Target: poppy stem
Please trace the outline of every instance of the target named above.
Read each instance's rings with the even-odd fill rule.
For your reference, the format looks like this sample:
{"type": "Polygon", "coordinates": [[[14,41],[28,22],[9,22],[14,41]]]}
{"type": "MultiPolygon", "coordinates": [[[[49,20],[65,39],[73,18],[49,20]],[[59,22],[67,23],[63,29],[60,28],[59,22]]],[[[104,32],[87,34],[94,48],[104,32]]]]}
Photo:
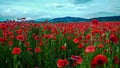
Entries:
{"type": "Polygon", "coordinates": [[[17,68],[17,64],[16,66],[17,62],[17,55],[14,55],[13,59],[14,63],[14,68],[17,68]]]}

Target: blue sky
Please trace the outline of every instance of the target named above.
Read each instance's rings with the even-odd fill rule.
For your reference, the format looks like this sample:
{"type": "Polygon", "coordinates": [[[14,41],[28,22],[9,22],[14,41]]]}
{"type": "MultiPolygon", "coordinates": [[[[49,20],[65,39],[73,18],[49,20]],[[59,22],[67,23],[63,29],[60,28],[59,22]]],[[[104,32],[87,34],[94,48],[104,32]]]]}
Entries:
{"type": "Polygon", "coordinates": [[[68,16],[77,17],[90,18],[94,17],[111,16],[115,16],[120,15],[120,0],[0,0],[0,19],[8,19],[6,18],[11,19],[15,18],[26,17],[28,19],[35,19],[47,17],[50,18],[63,17],[68,16]]]}

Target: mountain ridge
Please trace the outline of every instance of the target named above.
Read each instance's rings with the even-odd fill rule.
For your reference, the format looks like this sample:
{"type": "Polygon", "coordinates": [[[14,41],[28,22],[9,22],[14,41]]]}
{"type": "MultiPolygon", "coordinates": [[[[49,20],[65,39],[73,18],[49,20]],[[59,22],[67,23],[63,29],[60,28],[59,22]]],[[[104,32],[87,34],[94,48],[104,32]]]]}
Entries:
{"type": "Polygon", "coordinates": [[[92,20],[93,19],[97,19],[99,21],[103,21],[101,22],[106,21],[104,22],[109,21],[120,21],[120,16],[112,16],[100,17],[96,17],[87,19],[87,18],[76,17],[67,16],[65,17],[52,18],[41,18],[34,20],[26,20],[26,22],[33,21],[37,23],[41,22],[45,22],[46,21],[55,23],[60,22],[88,22],[92,20]]]}
{"type": "Polygon", "coordinates": [[[96,19],[100,21],[120,21],[120,16],[108,16],[106,17],[97,17],[88,19],[84,18],[76,17],[67,17],[55,18],[51,20],[48,21],[50,22],[88,22],[92,20],[92,19],[96,19]]]}

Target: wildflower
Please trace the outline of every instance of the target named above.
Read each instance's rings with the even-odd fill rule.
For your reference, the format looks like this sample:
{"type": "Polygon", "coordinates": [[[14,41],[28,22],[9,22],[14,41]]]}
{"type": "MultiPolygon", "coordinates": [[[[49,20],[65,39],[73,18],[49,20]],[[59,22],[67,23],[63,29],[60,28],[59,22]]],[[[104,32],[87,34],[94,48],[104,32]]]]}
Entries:
{"type": "Polygon", "coordinates": [[[25,42],[25,46],[27,47],[30,46],[30,42],[25,42]]]}
{"type": "Polygon", "coordinates": [[[91,39],[89,38],[91,37],[89,33],[87,36],[86,34],[86,39],[91,39]]]}
{"type": "Polygon", "coordinates": [[[66,46],[65,45],[61,46],[60,50],[61,49],[62,50],[66,50],[66,46]]]}
{"type": "Polygon", "coordinates": [[[31,51],[33,49],[31,48],[27,48],[27,51],[31,51]]]}
{"type": "Polygon", "coordinates": [[[92,22],[92,24],[97,25],[99,21],[95,19],[93,19],[92,22]]]}
{"type": "Polygon", "coordinates": [[[87,48],[86,46],[85,52],[95,52],[95,46],[88,46],[87,48]]]}
{"type": "Polygon", "coordinates": [[[120,59],[119,61],[118,56],[114,56],[114,62],[115,64],[119,64],[120,63],[120,59]]]}
{"type": "Polygon", "coordinates": [[[24,35],[22,34],[18,35],[17,36],[17,40],[22,41],[26,40],[25,39],[24,35]]]}
{"type": "Polygon", "coordinates": [[[8,43],[9,46],[13,45],[13,41],[11,39],[8,43]]]}
{"type": "Polygon", "coordinates": [[[19,29],[17,30],[16,31],[17,34],[22,34],[23,32],[23,30],[21,29],[19,29]]]}
{"type": "Polygon", "coordinates": [[[79,49],[84,47],[84,43],[83,45],[82,43],[78,45],[78,47],[79,49]]]}
{"type": "Polygon", "coordinates": [[[13,47],[12,54],[20,54],[21,53],[21,49],[17,47],[15,47],[14,49],[13,47]]]}
{"type": "Polygon", "coordinates": [[[79,39],[78,38],[74,38],[73,41],[75,43],[79,43],[79,39]]]}
{"type": "Polygon", "coordinates": [[[57,67],[61,68],[67,66],[69,64],[67,60],[65,59],[59,59],[57,62],[57,67]]]}
{"type": "Polygon", "coordinates": [[[100,54],[96,56],[95,56],[92,61],[91,64],[91,68],[98,66],[102,66],[104,64],[108,62],[108,61],[107,57],[101,54],[100,54]]]}
{"type": "Polygon", "coordinates": [[[83,60],[81,56],[76,56],[72,55],[71,58],[71,59],[75,61],[73,64],[80,64],[84,61],[83,60]]]}
{"type": "Polygon", "coordinates": [[[38,47],[37,47],[33,50],[37,53],[41,52],[41,49],[38,47]]]}
{"type": "Polygon", "coordinates": [[[111,34],[113,35],[110,35],[110,40],[115,43],[118,44],[119,40],[117,36],[115,34],[111,34]]]}
{"type": "Polygon", "coordinates": [[[104,45],[103,44],[99,44],[98,47],[99,48],[104,48],[104,45]]]}

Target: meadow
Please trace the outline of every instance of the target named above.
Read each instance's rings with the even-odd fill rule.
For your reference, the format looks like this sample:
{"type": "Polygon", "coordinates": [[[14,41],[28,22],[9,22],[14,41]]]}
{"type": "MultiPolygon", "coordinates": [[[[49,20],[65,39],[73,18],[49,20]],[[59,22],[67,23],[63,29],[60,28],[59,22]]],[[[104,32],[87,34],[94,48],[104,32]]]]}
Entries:
{"type": "Polygon", "coordinates": [[[61,23],[38,23],[14,22],[9,22],[5,23],[5,22],[0,23],[0,68],[120,68],[120,22],[100,22],[97,20],[93,20],[89,22],[81,22],[61,23]]]}

